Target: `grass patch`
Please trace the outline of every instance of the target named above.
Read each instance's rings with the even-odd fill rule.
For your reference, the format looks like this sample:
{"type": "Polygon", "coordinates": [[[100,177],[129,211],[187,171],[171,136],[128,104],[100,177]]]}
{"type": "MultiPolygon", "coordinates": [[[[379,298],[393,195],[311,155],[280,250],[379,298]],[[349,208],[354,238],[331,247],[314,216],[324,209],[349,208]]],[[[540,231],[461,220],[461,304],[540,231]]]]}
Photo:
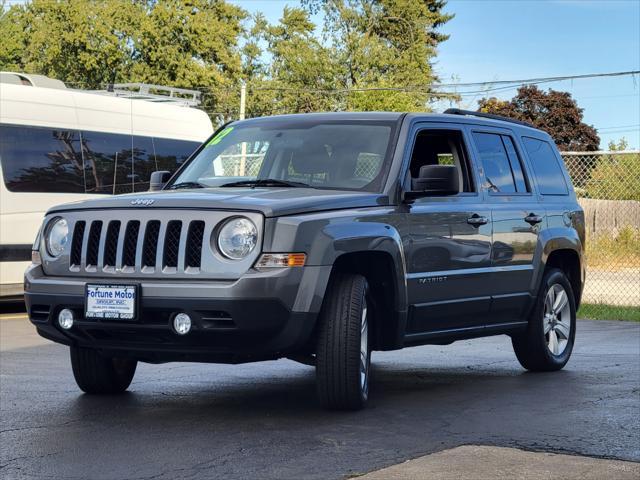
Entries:
{"type": "Polygon", "coordinates": [[[588,267],[603,268],[611,270],[616,270],[622,268],[631,268],[640,266],[640,230],[628,226],[621,229],[617,235],[607,234],[601,234],[593,238],[587,238],[586,251],[588,267]]]}
{"type": "Polygon", "coordinates": [[[640,322],[640,307],[626,306],[618,306],[602,304],[584,304],[583,302],[577,314],[577,318],[582,318],[598,320],[618,320],[640,322]]]}

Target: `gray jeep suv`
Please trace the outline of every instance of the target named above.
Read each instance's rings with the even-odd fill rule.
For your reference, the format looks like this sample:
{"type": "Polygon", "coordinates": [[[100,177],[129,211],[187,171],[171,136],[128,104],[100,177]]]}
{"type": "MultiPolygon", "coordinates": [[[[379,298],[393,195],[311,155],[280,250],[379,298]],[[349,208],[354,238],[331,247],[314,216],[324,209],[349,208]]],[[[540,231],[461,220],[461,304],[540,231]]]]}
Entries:
{"type": "Polygon", "coordinates": [[[510,335],[517,358],[525,369],[537,371],[559,370],[567,363],[574,343],[576,313],[584,283],[584,218],[563,163],[550,137],[526,124],[474,112],[450,110],[444,114],[342,113],[278,116],[234,122],[217,131],[171,178],[168,172],[154,172],[151,191],[57,206],[48,212],[33,249],[33,264],[25,274],[25,292],[30,320],[43,337],[69,346],[74,376],[80,388],[87,393],[115,393],[128,389],[138,361],[156,363],[179,361],[241,363],[286,357],[315,366],[320,403],[329,408],[354,409],[364,406],[369,394],[371,352],[428,344],[446,345],[461,339],[501,334],[510,335]]]}

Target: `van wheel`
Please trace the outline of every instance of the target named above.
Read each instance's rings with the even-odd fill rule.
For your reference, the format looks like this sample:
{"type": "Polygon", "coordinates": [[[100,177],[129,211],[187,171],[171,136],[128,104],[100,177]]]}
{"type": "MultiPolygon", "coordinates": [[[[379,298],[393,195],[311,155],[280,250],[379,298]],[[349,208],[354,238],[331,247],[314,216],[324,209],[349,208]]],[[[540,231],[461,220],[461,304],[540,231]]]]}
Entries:
{"type": "Polygon", "coordinates": [[[512,337],[512,342],[515,353],[521,365],[525,368],[532,371],[554,371],[562,369],[569,359],[573,349],[576,327],[576,310],[573,292],[565,273],[558,269],[549,269],[544,276],[541,288],[535,306],[528,323],[527,330],[523,333],[512,337]]]}
{"type": "Polygon", "coordinates": [[[354,274],[338,274],[333,278],[328,290],[319,319],[319,331],[316,355],[316,368],[317,390],[320,401],[325,408],[347,410],[355,410],[363,408],[368,398],[369,387],[371,350],[370,345],[369,322],[373,313],[368,296],[367,280],[362,276],[354,274]]]}
{"type": "Polygon", "coordinates": [[[70,352],[72,366],[74,377],[79,388],[88,394],[108,394],[121,393],[127,390],[134,376],[137,364],[135,360],[126,359],[103,356],[94,349],[71,347],[70,352]]]}

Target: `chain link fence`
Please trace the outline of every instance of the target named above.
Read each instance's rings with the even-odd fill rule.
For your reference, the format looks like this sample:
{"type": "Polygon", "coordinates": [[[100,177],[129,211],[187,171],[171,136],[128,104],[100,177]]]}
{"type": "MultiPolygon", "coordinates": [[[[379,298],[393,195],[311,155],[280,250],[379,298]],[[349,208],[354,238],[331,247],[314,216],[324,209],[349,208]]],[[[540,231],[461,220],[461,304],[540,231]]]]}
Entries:
{"type": "Polygon", "coordinates": [[[572,179],[580,203],[585,212],[587,240],[587,277],[583,299],[587,309],[595,316],[605,317],[617,307],[640,310],[640,151],[607,151],[603,152],[563,152],[562,156],[572,179]]]}

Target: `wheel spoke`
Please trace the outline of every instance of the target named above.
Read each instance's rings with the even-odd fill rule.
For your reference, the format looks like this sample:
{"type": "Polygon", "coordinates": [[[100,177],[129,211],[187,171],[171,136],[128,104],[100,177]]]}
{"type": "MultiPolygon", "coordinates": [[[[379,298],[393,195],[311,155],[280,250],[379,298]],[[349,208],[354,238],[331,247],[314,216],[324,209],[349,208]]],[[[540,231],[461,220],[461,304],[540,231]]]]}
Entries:
{"type": "Polygon", "coordinates": [[[555,355],[559,354],[559,350],[558,339],[555,330],[551,329],[548,334],[549,339],[548,344],[550,351],[555,355]]]}
{"type": "Polygon", "coordinates": [[[550,320],[550,319],[545,317],[544,322],[544,333],[545,335],[549,333],[549,332],[552,328],[552,324],[550,320]]]}
{"type": "Polygon", "coordinates": [[[568,299],[568,298],[564,289],[561,289],[558,293],[556,297],[554,302],[553,307],[554,312],[559,312],[566,306],[568,299]]]}
{"type": "Polygon", "coordinates": [[[545,309],[547,313],[552,313],[553,309],[553,306],[555,302],[555,292],[553,287],[549,289],[546,299],[545,304],[545,309]]]}
{"type": "Polygon", "coordinates": [[[567,340],[569,339],[570,329],[570,324],[569,322],[565,320],[566,321],[561,321],[557,323],[554,329],[555,329],[556,333],[560,335],[563,339],[567,340]]]}

